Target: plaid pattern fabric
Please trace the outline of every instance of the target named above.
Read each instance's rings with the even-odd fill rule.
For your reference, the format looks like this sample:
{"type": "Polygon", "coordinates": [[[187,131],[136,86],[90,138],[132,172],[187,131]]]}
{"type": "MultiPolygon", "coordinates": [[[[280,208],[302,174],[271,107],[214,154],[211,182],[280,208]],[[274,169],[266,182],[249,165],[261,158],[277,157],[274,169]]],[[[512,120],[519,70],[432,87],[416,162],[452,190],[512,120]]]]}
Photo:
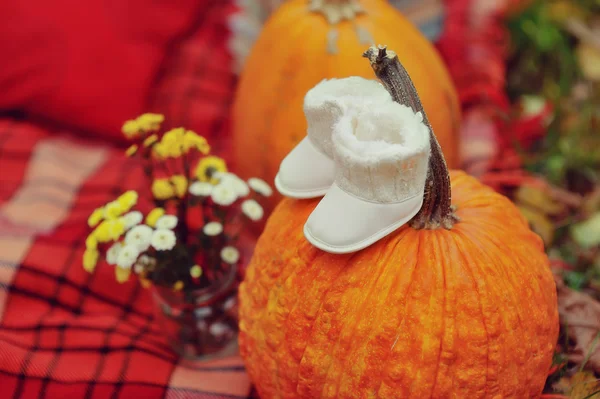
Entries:
{"type": "Polygon", "coordinates": [[[229,152],[228,130],[229,126],[229,112],[237,79],[232,70],[232,58],[225,45],[230,34],[226,22],[228,17],[235,11],[235,7],[228,1],[220,0],[203,0],[203,7],[190,31],[173,43],[156,81],[156,86],[149,99],[148,110],[163,113],[165,117],[165,128],[184,126],[207,138],[217,153],[224,154],[229,152]]]}
{"type": "Polygon", "coordinates": [[[154,320],[152,298],[134,279],[123,285],[116,284],[112,267],[101,266],[91,275],[82,269],[81,261],[87,229],[86,220],[92,210],[129,188],[141,190],[144,183],[143,173],[132,160],[124,157],[121,151],[77,140],[59,131],[49,131],[24,122],[0,120],[0,329],[0,398],[247,398],[251,393],[250,384],[239,357],[216,360],[193,369],[182,367],[154,320]]]}

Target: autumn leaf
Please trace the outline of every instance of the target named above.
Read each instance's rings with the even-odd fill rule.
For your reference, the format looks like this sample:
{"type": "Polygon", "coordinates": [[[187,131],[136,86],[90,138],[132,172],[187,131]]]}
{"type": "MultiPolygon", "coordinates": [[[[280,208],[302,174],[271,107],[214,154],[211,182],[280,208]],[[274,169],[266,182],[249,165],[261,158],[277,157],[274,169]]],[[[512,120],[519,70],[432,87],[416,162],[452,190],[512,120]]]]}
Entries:
{"type": "Polygon", "coordinates": [[[566,286],[560,276],[555,276],[555,280],[557,287],[559,316],[561,324],[566,326],[566,330],[570,339],[575,343],[574,349],[567,354],[570,361],[600,373],[600,343],[598,338],[600,337],[600,303],[590,296],[584,293],[572,290],[566,286]]]}
{"type": "Polygon", "coordinates": [[[530,225],[531,229],[541,237],[546,247],[550,246],[553,240],[555,232],[555,226],[545,213],[537,209],[526,206],[518,205],[518,207],[524,217],[526,218],[530,225]]]}
{"type": "Polygon", "coordinates": [[[567,394],[570,399],[585,399],[600,398],[600,392],[596,392],[600,389],[600,383],[593,373],[582,371],[580,371],[571,376],[566,376],[560,379],[553,387],[556,391],[567,394]]]}

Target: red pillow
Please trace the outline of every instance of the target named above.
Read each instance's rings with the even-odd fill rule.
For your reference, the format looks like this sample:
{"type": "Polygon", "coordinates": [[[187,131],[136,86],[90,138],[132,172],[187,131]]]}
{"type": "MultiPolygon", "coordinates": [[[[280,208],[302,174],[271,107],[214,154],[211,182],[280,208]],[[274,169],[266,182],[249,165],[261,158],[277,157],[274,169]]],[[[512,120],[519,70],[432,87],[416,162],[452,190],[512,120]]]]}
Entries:
{"type": "Polygon", "coordinates": [[[0,110],[20,110],[33,117],[43,118],[105,137],[115,141],[122,141],[120,127],[125,120],[147,111],[149,93],[160,75],[161,66],[172,46],[198,24],[210,6],[224,0],[126,0],[55,0],[2,0],[0,4],[0,52],[2,59],[0,70],[0,110]]]}

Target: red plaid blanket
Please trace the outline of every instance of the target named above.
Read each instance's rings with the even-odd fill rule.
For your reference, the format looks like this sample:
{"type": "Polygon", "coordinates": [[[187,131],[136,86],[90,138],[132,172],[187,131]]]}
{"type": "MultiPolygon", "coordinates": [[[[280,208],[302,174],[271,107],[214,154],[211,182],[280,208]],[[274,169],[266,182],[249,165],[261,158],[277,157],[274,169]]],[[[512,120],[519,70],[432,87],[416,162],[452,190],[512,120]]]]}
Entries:
{"type": "Polygon", "coordinates": [[[101,266],[93,275],[82,270],[81,260],[87,228],[86,220],[92,210],[128,188],[141,189],[144,182],[142,171],[118,150],[79,140],[55,131],[47,131],[28,123],[0,120],[0,169],[1,173],[0,200],[0,398],[246,398],[252,392],[240,358],[233,357],[204,364],[194,369],[183,367],[153,320],[152,298],[134,279],[122,286],[115,282],[113,269],[101,266]]]}

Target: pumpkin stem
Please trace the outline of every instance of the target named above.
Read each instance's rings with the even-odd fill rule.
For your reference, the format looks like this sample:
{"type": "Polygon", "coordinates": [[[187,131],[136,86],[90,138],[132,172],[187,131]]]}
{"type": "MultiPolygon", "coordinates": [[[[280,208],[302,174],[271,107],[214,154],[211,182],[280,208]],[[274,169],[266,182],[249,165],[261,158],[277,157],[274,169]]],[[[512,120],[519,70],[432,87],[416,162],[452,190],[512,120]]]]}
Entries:
{"type": "Polygon", "coordinates": [[[429,129],[431,150],[430,154],[428,174],[426,180],[423,206],[419,212],[410,222],[411,227],[418,229],[437,229],[441,227],[449,229],[459,220],[454,212],[454,208],[451,204],[451,189],[449,171],[441,149],[410,76],[393,51],[387,50],[386,46],[371,46],[362,56],[368,58],[373,70],[396,102],[411,107],[414,112],[421,112],[423,116],[423,121],[429,129]]]}
{"type": "Polygon", "coordinates": [[[310,0],[309,11],[321,13],[327,20],[329,24],[334,25],[342,21],[347,20],[351,21],[358,15],[365,12],[365,11],[359,3],[358,0],[310,0]]]}

